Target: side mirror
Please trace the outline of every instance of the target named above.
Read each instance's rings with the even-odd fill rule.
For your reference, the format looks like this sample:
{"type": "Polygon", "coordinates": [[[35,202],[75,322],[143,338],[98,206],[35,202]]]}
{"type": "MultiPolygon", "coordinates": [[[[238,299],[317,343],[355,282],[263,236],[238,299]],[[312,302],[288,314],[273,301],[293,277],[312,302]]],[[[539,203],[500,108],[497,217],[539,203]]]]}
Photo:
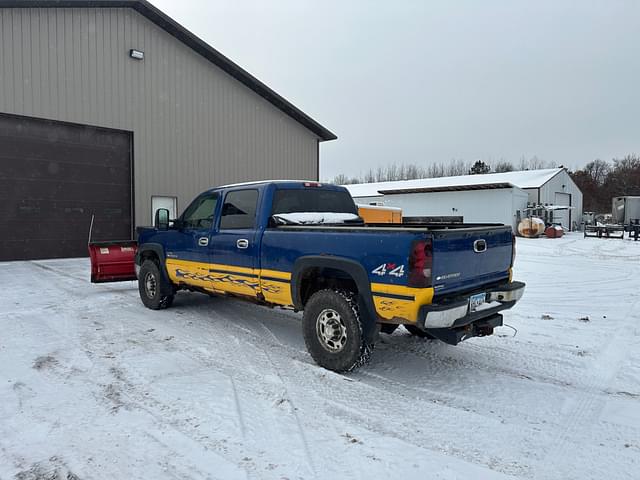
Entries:
{"type": "Polygon", "coordinates": [[[167,209],[161,208],[155,211],[154,227],[159,230],[168,230],[169,226],[169,210],[167,209]]]}

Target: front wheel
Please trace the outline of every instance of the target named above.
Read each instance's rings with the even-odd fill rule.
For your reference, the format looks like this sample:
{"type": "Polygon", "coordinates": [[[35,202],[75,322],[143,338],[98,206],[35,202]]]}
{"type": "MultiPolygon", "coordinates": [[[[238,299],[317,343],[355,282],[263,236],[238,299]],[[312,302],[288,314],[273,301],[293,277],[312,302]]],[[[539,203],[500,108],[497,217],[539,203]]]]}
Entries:
{"type": "Polygon", "coordinates": [[[141,300],[146,307],[155,310],[164,309],[170,307],[174,299],[174,295],[163,295],[162,292],[167,290],[164,279],[156,262],[152,260],[145,260],[140,269],[138,279],[139,293],[141,300]]]}
{"type": "Polygon", "coordinates": [[[338,372],[349,372],[368,362],[370,357],[373,345],[365,343],[357,301],[353,292],[325,289],[314,293],[305,306],[303,317],[303,331],[306,347],[316,363],[325,368],[338,372]]]}

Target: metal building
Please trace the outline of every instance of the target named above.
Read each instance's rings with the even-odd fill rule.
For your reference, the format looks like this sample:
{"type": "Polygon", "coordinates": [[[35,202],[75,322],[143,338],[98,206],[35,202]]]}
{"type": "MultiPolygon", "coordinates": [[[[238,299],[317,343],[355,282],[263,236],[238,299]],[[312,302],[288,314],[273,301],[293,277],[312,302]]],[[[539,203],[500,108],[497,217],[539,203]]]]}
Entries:
{"type": "Polygon", "coordinates": [[[319,142],[337,138],[331,132],[145,0],[0,0],[0,226],[0,260],[84,256],[90,217],[95,214],[95,239],[131,238],[134,226],[150,224],[154,208],[167,206],[177,214],[198,192],[217,184],[273,178],[318,179],[319,142]]]}
{"type": "Polygon", "coordinates": [[[582,209],[582,193],[564,168],[550,169],[412,180],[351,185],[345,185],[358,203],[375,203],[402,208],[404,216],[462,216],[464,221],[473,223],[494,222],[517,226],[517,212],[525,209],[528,204],[537,205],[541,204],[573,207],[569,209],[554,212],[555,220],[569,230],[577,229],[581,223],[582,209]]]}

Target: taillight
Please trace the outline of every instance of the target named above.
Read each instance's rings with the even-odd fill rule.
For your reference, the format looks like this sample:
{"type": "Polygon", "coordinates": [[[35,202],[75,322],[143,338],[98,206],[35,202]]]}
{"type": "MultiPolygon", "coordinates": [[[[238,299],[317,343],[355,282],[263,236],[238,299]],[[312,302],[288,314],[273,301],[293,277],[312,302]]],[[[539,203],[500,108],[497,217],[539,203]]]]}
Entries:
{"type": "Polygon", "coordinates": [[[516,256],[516,238],[515,234],[512,233],[512,248],[511,263],[511,267],[515,266],[514,265],[515,260],[516,256]]]}
{"type": "Polygon", "coordinates": [[[432,283],[432,263],[433,259],[432,250],[432,244],[431,240],[421,240],[413,242],[409,258],[409,286],[416,287],[431,287],[432,283]]]}

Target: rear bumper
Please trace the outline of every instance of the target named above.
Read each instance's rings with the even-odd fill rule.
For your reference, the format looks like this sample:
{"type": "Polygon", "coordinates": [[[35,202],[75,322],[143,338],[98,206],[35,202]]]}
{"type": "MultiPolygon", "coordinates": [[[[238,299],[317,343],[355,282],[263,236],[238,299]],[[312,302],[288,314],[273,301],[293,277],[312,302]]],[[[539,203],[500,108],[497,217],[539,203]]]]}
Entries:
{"type": "Polygon", "coordinates": [[[511,308],[523,295],[525,287],[524,282],[513,282],[500,285],[482,293],[486,294],[485,303],[474,311],[470,311],[469,304],[469,296],[447,299],[437,304],[424,305],[420,310],[418,326],[426,330],[435,329],[447,329],[463,327],[483,319],[495,316],[500,311],[511,308]]]}

